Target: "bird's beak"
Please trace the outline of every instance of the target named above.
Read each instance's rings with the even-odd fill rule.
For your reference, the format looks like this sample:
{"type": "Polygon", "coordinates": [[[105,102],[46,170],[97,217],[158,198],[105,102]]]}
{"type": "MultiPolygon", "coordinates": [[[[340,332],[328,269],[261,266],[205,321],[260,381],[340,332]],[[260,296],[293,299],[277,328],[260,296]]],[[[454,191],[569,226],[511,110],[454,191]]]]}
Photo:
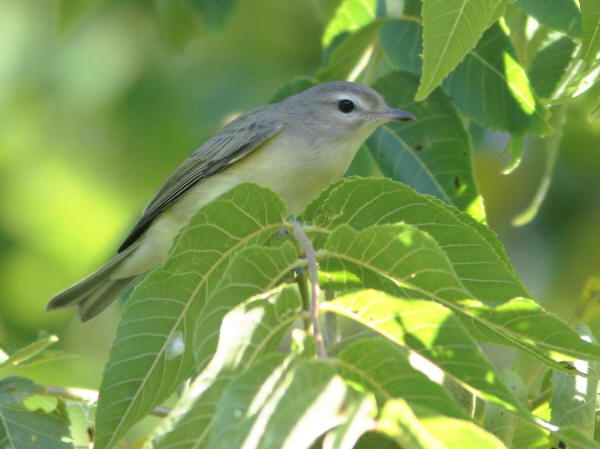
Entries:
{"type": "Polygon", "coordinates": [[[389,108],[391,109],[375,114],[377,118],[384,121],[404,121],[415,120],[416,118],[414,115],[406,111],[401,110],[397,109],[393,109],[389,108]]]}

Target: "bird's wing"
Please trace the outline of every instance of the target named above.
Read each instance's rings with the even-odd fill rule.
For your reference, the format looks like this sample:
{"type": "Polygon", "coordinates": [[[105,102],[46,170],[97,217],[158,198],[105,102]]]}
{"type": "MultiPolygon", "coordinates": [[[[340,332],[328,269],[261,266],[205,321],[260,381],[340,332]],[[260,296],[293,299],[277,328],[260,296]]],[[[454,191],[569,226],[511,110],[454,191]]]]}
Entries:
{"type": "Polygon", "coordinates": [[[139,238],[150,225],[153,219],[183,195],[199,181],[219,172],[251,152],[276,135],[283,126],[282,122],[265,118],[261,112],[262,108],[258,108],[236,119],[230,123],[221,131],[202,145],[169,176],[157,191],[145,208],[141,217],[119,249],[119,252],[123,251],[139,238]]]}

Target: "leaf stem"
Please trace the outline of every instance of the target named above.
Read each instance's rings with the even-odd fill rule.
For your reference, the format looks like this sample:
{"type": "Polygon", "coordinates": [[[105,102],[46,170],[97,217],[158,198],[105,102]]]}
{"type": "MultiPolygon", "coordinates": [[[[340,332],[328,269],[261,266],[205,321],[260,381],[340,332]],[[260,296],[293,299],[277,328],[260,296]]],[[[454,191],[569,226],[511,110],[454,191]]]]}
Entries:
{"type": "MultiPolygon", "coordinates": [[[[318,294],[319,288],[316,258],[316,252],[307,235],[303,230],[299,221],[294,220],[292,228],[292,232],[293,236],[301,248],[307,260],[310,274],[311,295],[310,308],[313,332],[315,339],[317,348],[317,352],[320,358],[326,358],[323,336],[320,329],[318,321],[318,294]]],[[[300,286],[302,298],[308,297],[308,292],[303,292],[300,286]]]]}

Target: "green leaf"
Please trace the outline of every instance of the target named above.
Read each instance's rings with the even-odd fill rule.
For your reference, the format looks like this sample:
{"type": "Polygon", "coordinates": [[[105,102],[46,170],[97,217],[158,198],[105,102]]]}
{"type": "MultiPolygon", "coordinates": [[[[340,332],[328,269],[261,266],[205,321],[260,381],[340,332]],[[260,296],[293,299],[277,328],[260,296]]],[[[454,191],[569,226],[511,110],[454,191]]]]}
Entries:
{"type": "Polygon", "coordinates": [[[270,98],[269,103],[274,103],[279,102],[293,95],[297,94],[318,84],[317,81],[312,78],[306,77],[300,77],[286,84],[282,87],[270,98]]]}
{"type": "Polygon", "coordinates": [[[379,32],[384,22],[384,19],[379,19],[371,22],[357,30],[348,37],[339,45],[332,52],[326,67],[321,68],[317,74],[317,78],[322,82],[346,79],[347,80],[354,80],[361,70],[361,65],[364,61],[371,53],[373,46],[379,38],[379,32]]]}
{"type": "Polygon", "coordinates": [[[589,437],[585,435],[578,429],[571,427],[565,427],[560,429],[560,431],[554,432],[550,436],[548,446],[552,448],[553,447],[559,448],[563,446],[567,449],[600,449],[600,445],[589,437]]]}
{"type": "Polygon", "coordinates": [[[537,95],[543,98],[552,99],[559,88],[565,77],[565,73],[572,60],[576,45],[569,37],[562,37],[550,43],[539,51],[533,61],[529,73],[532,85],[537,95]]]}
{"type": "MultiPolygon", "coordinates": [[[[501,440],[510,448],[511,446],[517,424],[516,416],[510,413],[506,410],[493,403],[485,403],[485,416],[483,424],[484,428],[489,431],[501,440]]],[[[502,383],[510,390],[524,403],[527,399],[527,392],[522,380],[518,374],[510,370],[505,370],[500,373],[499,378],[502,383]]]]}
{"type": "Polygon", "coordinates": [[[508,151],[510,155],[510,162],[507,167],[503,169],[502,174],[506,175],[510,174],[520,165],[522,157],[524,146],[524,135],[511,135],[506,151],[508,151]]]}
{"type": "Polygon", "coordinates": [[[437,415],[417,417],[404,401],[397,399],[389,400],[381,413],[381,417],[376,428],[383,433],[392,437],[404,448],[417,449],[462,449],[466,448],[489,449],[507,449],[504,445],[496,438],[472,422],[455,418],[443,417],[437,415]]]}
{"type": "Polygon", "coordinates": [[[213,434],[208,447],[211,449],[241,447],[249,449],[256,448],[308,448],[316,438],[329,430],[346,422],[365,401],[368,395],[359,393],[349,388],[337,374],[333,363],[317,360],[296,360],[288,358],[279,366],[256,364],[230,384],[219,402],[213,434]]]}
{"type": "Polygon", "coordinates": [[[581,37],[582,30],[581,25],[581,17],[580,12],[573,0],[516,0],[515,5],[523,9],[541,23],[549,27],[575,38],[581,37]]]}
{"type": "MultiPolygon", "coordinates": [[[[467,54],[464,60],[448,77],[443,84],[459,111],[478,123],[496,129],[515,134],[547,134],[551,129],[546,120],[547,110],[539,103],[529,85],[526,73],[518,62],[512,44],[500,26],[494,25],[483,34],[476,47],[467,54]],[[479,95],[471,94],[475,89],[479,95]]],[[[383,26],[381,33],[381,44],[392,65],[416,74],[421,74],[421,62],[418,56],[421,46],[421,36],[419,24],[411,20],[393,20],[383,26]]]]}
{"type": "Polygon", "coordinates": [[[419,56],[422,51],[422,40],[421,23],[419,19],[409,17],[401,19],[396,19],[388,20],[383,26],[380,33],[380,44],[390,62],[396,67],[409,72],[420,76],[422,68],[422,58],[419,56]]]}
{"type": "MultiPolygon", "coordinates": [[[[321,209],[316,210],[314,222],[319,232],[329,234],[324,246],[325,252],[320,253],[321,267],[326,274],[322,279],[323,287],[337,290],[351,288],[374,288],[396,295],[434,299],[457,313],[462,322],[478,340],[520,348],[530,353],[553,368],[574,372],[569,362],[576,358],[599,360],[600,348],[584,341],[562,321],[546,311],[534,301],[513,296],[522,286],[500,254],[495,252],[493,236],[485,232],[486,228],[477,223],[471,228],[445,206],[446,213],[435,206],[436,200],[417,194],[408,201],[410,189],[388,180],[364,180],[361,184],[348,181],[339,183],[322,198],[321,209]],[[413,224],[434,238],[427,239],[409,227],[380,225],[367,227],[371,222],[402,221],[413,224]],[[425,242],[419,251],[414,251],[405,260],[406,246],[414,239],[425,242]],[[349,222],[351,226],[363,230],[357,233],[342,222],[349,222]],[[326,227],[334,228],[334,232],[324,232],[326,227]]],[[[314,239],[316,246],[322,246],[322,236],[314,239]]]]}
{"type": "Polygon", "coordinates": [[[485,32],[475,48],[469,52],[466,58],[446,80],[444,84],[454,99],[459,110],[477,122],[495,129],[517,134],[529,134],[540,135],[549,134],[552,130],[547,121],[548,112],[536,98],[530,84],[525,71],[518,61],[512,44],[502,28],[496,24],[485,32]],[[475,96],[472,92],[480,92],[475,96]]]}
{"type": "Polygon", "coordinates": [[[421,192],[433,195],[470,213],[477,219],[484,220],[483,204],[474,179],[471,161],[471,149],[469,137],[459,116],[447,95],[439,88],[423,103],[414,103],[413,98],[418,82],[416,76],[401,71],[393,71],[374,83],[373,87],[380,92],[391,106],[408,110],[417,116],[417,121],[402,123],[388,123],[378,128],[365,144],[384,175],[409,184],[421,192]]]}
{"type": "Polygon", "coordinates": [[[175,448],[183,449],[205,447],[208,442],[218,399],[233,377],[252,365],[255,361],[275,348],[299,316],[301,302],[295,286],[288,286],[248,299],[227,313],[222,321],[218,346],[209,365],[191,385],[189,394],[183,396],[168,418],[155,435],[153,448],[175,448]]]}
{"type": "Polygon", "coordinates": [[[323,47],[327,47],[336,36],[341,33],[347,31],[354,31],[368,23],[376,17],[377,7],[377,0],[343,0],[337,9],[334,16],[328,24],[325,30],[322,40],[323,47]]]}
{"type": "Polygon", "coordinates": [[[0,379],[0,448],[5,449],[73,449],[73,444],[64,440],[70,440],[69,423],[63,414],[57,409],[56,413],[49,414],[42,411],[30,411],[22,404],[23,400],[39,391],[38,387],[27,379],[12,377],[0,379]]]}
{"type": "Polygon", "coordinates": [[[193,329],[210,293],[221,278],[233,255],[244,247],[262,242],[275,235],[284,225],[285,208],[281,199],[271,190],[252,184],[242,184],[200,209],[183,230],[164,264],[152,273],[136,288],[126,304],[108,360],[102,382],[96,420],[97,429],[95,447],[101,449],[112,447],[131,426],[167,398],[191,374],[194,367],[193,344],[193,329]]]}
{"type": "MultiPolygon", "coordinates": [[[[302,215],[303,219],[327,230],[332,230],[344,222],[358,231],[374,224],[406,222],[430,234],[445,252],[462,284],[472,293],[471,297],[477,298],[492,304],[500,304],[518,296],[530,296],[510,264],[502,246],[495,233],[466,214],[444,204],[440,201],[426,195],[420,195],[411,188],[400,183],[385,179],[372,179],[348,178],[331,185],[313,205],[309,205],[302,215]]],[[[317,247],[323,242],[316,242],[317,247]]]]}
{"type": "MultiPolygon", "coordinates": [[[[289,276],[297,261],[296,250],[290,242],[286,242],[283,246],[276,248],[248,247],[237,254],[221,277],[218,283],[205,301],[195,324],[194,337],[194,351],[197,369],[203,369],[211,358],[217,346],[220,324],[225,314],[246,299],[261,292],[273,288],[289,276]]],[[[261,343],[266,344],[275,336],[275,345],[281,337],[280,332],[285,332],[286,328],[282,329],[276,326],[277,334],[270,336],[268,332],[262,336],[265,340],[261,343]]],[[[238,352],[234,352],[231,356],[236,358],[242,355],[238,352]]],[[[248,332],[253,330],[254,324],[252,322],[248,332]]],[[[232,328],[234,336],[239,329],[232,328]]],[[[292,319],[296,317],[295,308],[292,319]]],[[[236,319],[234,314],[230,319],[236,319]]],[[[223,328],[220,334],[223,338],[223,328]]],[[[289,324],[285,321],[281,324],[289,324]]],[[[245,347],[246,342],[240,349],[245,347]]]]}
{"type": "Polygon", "coordinates": [[[506,0],[423,0],[422,12],[424,33],[423,74],[415,99],[422,102],[457,65],[476,44],[485,30],[497,19],[501,16],[506,5],[506,0]]]}
{"type": "Polygon", "coordinates": [[[574,374],[579,372],[586,376],[588,374],[571,363],[576,357],[589,360],[600,360],[600,347],[582,339],[578,334],[559,318],[543,309],[538,303],[530,299],[522,298],[515,298],[505,303],[492,307],[476,301],[464,301],[463,306],[467,308],[470,315],[477,318],[471,322],[474,334],[481,342],[500,343],[497,336],[502,335],[514,342],[516,346],[528,351],[551,366],[574,374]]]}
{"type": "MultiPolygon", "coordinates": [[[[589,378],[579,376],[575,376],[562,372],[554,371],[552,379],[552,397],[550,402],[551,414],[551,422],[559,426],[570,426],[579,430],[590,438],[594,436],[594,429],[596,422],[596,403],[598,384],[599,366],[598,362],[590,362],[579,358],[574,363],[578,371],[593,376],[589,378]]],[[[596,343],[596,339],[590,329],[585,324],[577,324],[575,329],[581,337],[587,341],[596,343]]]]}
{"type": "Polygon", "coordinates": [[[581,0],[582,30],[582,40],[583,44],[582,53],[582,58],[590,65],[596,60],[600,51],[600,0],[581,0]]]}
{"type": "Polygon", "coordinates": [[[376,414],[377,409],[375,401],[371,395],[365,395],[360,403],[353,407],[347,418],[346,422],[326,434],[322,444],[322,449],[353,449],[360,438],[364,433],[373,428],[374,423],[373,420],[376,414]]]}
{"type": "MultiPolygon", "coordinates": [[[[428,379],[425,375],[411,367],[406,351],[389,341],[381,338],[369,338],[353,343],[340,352],[334,361],[339,365],[339,374],[350,384],[361,384],[365,390],[373,392],[380,404],[396,397],[401,397],[410,405],[426,407],[441,414],[461,418],[467,418],[465,411],[448,393],[444,388],[428,379]]],[[[401,317],[404,311],[397,297],[385,302],[386,294],[374,291],[365,291],[347,296],[323,304],[323,311],[345,314],[348,309],[349,301],[354,306],[360,307],[359,302],[365,301],[371,297],[376,301],[384,297],[384,302],[392,307],[386,312],[391,313],[399,312],[396,318],[401,317]]],[[[400,328],[399,323],[391,323],[393,316],[388,316],[385,323],[378,327],[401,332],[399,338],[405,340],[409,331],[400,328]]],[[[416,312],[419,317],[427,317],[431,311],[437,307],[447,315],[448,310],[432,302],[416,301],[427,309],[416,312]]],[[[374,317],[370,309],[368,319],[370,325],[374,317]]],[[[377,302],[372,306],[379,308],[385,305],[377,302]]]]}
{"type": "Polygon", "coordinates": [[[0,367],[7,365],[23,365],[35,358],[45,351],[49,347],[58,341],[58,337],[55,335],[48,335],[42,334],[37,340],[28,345],[13,352],[10,356],[4,357],[0,360],[0,367]]]}
{"type": "Polygon", "coordinates": [[[236,0],[189,0],[194,7],[199,11],[207,28],[214,30],[218,30],[223,27],[224,23],[230,15],[235,5],[236,0]]]}
{"type": "Polygon", "coordinates": [[[422,417],[420,421],[424,428],[435,438],[439,441],[443,442],[444,448],[453,449],[463,449],[467,447],[471,447],[480,449],[506,449],[506,446],[497,438],[493,435],[487,432],[476,424],[470,421],[448,418],[438,416],[422,417]]]}
{"type": "MultiPolygon", "coordinates": [[[[438,368],[430,368],[431,376],[440,377],[440,382],[443,375],[450,375],[484,399],[491,400],[513,410],[526,414],[525,409],[504,386],[498,379],[494,369],[472,337],[449,309],[430,301],[412,299],[408,300],[390,296],[373,290],[368,290],[345,295],[322,305],[322,310],[336,313],[361,323],[397,344],[412,349],[438,368]]],[[[427,406],[427,401],[434,402],[440,401],[436,407],[428,406],[438,411],[443,408],[448,411],[449,404],[453,416],[464,417],[464,412],[457,415],[458,405],[445,394],[436,399],[430,395],[441,387],[418,390],[413,387],[413,393],[422,395],[421,401],[413,399],[415,405],[427,406]]],[[[416,252],[422,242],[416,241],[406,249],[416,252]]],[[[412,405],[411,397],[400,396],[412,405]]],[[[404,386],[402,393],[406,394],[408,386],[404,386]]],[[[412,256],[407,259],[407,264],[414,260],[412,256]]],[[[422,252],[431,250],[425,247],[422,252]]]]}

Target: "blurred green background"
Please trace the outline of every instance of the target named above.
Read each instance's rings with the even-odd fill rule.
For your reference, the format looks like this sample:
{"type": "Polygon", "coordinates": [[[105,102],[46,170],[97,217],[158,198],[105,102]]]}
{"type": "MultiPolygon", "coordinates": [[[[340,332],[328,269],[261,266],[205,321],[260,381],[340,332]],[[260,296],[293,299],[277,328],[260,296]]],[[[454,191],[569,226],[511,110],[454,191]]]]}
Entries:
{"type": "MultiPolygon", "coordinates": [[[[0,0],[0,347],[16,347],[31,341],[40,329],[59,334],[66,358],[20,371],[41,383],[97,388],[120,313],[118,305],[89,323],[80,324],[73,312],[45,313],[44,305],[52,295],[96,269],[115,251],[162,179],[232,115],[265,103],[285,82],[297,76],[314,74],[321,61],[321,33],[337,1],[307,0],[298,1],[238,0],[226,24],[219,30],[208,27],[187,0],[61,0],[40,2],[35,0],[0,0]]],[[[550,190],[537,218],[526,227],[512,228],[509,221],[526,207],[537,190],[545,164],[545,150],[536,139],[528,140],[522,166],[510,177],[499,174],[508,161],[502,153],[509,137],[480,130],[473,137],[476,175],[486,202],[489,224],[499,235],[521,278],[541,302],[567,320],[573,312],[588,277],[600,275],[600,122],[588,123],[587,116],[600,93],[595,87],[567,107],[567,121],[550,190]]],[[[392,11],[399,10],[397,1],[389,1],[392,11]]]]}

